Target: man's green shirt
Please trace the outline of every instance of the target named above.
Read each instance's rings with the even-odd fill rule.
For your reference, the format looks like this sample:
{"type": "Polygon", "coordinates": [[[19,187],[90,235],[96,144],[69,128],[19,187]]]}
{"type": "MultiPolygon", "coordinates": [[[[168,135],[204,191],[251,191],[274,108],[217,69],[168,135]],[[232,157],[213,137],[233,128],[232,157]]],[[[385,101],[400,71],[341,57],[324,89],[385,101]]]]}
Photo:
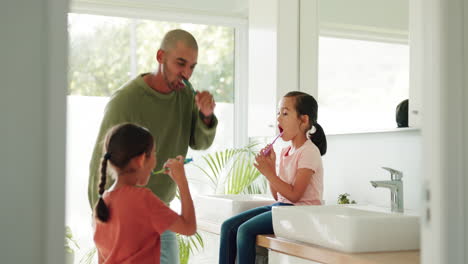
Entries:
{"type": "MultiPolygon", "coordinates": [[[[212,143],[216,134],[217,120],[214,116],[212,122],[209,127],[202,121],[199,115],[199,110],[194,101],[194,93],[190,84],[182,90],[165,94],[159,93],[146,84],[143,78],[143,74],[126,84],[114,93],[106,107],[104,116],[94,149],[90,165],[90,172],[88,190],[88,196],[91,206],[95,206],[98,196],[98,187],[100,176],[99,168],[103,154],[103,144],[104,136],[111,127],[123,123],[133,123],[147,128],[153,136],[155,141],[157,164],[155,169],[160,170],[167,159],[181,155],[185,157],[189,146],[196,150],[207,149],[212,143]]],[[[176,184],[167,174],[159,174],[151,177],[147,186],[163,201],[168,204],[176,196],[176,184]]],[[[108,178],[107,183],[108,187],[112,179],[108,178]]]]}

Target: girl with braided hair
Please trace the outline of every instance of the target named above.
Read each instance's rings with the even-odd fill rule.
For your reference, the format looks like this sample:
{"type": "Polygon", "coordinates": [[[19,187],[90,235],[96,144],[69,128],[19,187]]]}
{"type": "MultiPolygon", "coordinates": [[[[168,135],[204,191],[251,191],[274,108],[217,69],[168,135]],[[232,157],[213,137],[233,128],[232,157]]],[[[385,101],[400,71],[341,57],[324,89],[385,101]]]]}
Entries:
{"type": "Polygon", "coordinates": [[[101,174],[98,191],[99,198],[94,211],[95,224],[94,239],[98,252],[99,263],[155,263],[160,264],[160,236],[164,231],[169,230],[186,235],[193,235],[196,230],[196,223],[193,203],[188,186],[183,163],[184,159],[181,155],[174,159],[170,159],[164,164],[165,172],[175,181],[179,188],[182,209],[180,215],[173,211],[145,186],[148,182],[152,171],[156,164],[154,140],[150,132],[145,128],[132,124],[121,124],[110,129],[106,135],[104,145],[104,156],[101,162],[101,174]],[[108,169],[114,171],[115,182],[109,190],[105,190],[108,169]]]}

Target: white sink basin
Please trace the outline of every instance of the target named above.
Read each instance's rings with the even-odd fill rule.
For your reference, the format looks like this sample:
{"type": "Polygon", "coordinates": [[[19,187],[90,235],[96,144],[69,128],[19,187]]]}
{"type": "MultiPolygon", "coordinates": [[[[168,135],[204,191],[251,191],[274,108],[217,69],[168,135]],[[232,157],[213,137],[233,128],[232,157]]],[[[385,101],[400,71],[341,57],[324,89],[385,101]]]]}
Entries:
{"type": "Polygon", "coordinates": [[[246,210],[261,206],[273,204],[275,202],[271,196],[263,195],[198,195],[200,196],[195,196],[194,201],[197,219],[211,222],[217,224],[222,224],[225,220],[246,210]]]}
{"type": "Polygon", "coordinates": [[[410,215],[398,213],[383,212],[371,211],[357,208],[352,206],[332,205],[325,205],[323,206],[309,206],[273,207],[272,211],[274,231],[277,237],[304,242],[345,252],[365,252],[388,251],[411,250],[419,249],[420,240],[419,221],[419,217],[415,215],[410,215]]]}

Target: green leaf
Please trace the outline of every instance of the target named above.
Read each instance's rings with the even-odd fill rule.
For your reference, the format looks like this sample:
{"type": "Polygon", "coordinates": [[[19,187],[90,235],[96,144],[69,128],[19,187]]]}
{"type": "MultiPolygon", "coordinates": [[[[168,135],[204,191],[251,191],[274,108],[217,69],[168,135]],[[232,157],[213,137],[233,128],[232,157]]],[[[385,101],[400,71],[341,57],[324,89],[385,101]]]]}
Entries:
{"type": "Polygon", "coordinates": [[[71,244],[78,249],[80,248],[76,240],[74,238],[73,240],[73,235],[70,227],[69,226],[65,226],[65,249],[69,252],[71,253],[75,251],[72,249],[70,244],[71,244]]]}
{"type": "Polygon", "coordinates": [[[97,254],[97,249],[94,247],[93,247],[89,249],[88,250],[85,254],[80,260],[79,263],[82,264],[94,264],[95,255],[97,254]]]}
{"type": "Polygon", "coordinates": [[[192,236],[187,236],[179,234],[175,234],[177,235],[178,242],[179,244],[179,252],[180,264],[187,264],[189,259],[190,255],[194,253],[194,250],[200,251],[199,250],[204,248],[204,245],[203,240],[200,234],[196,233],[192,236]]]}

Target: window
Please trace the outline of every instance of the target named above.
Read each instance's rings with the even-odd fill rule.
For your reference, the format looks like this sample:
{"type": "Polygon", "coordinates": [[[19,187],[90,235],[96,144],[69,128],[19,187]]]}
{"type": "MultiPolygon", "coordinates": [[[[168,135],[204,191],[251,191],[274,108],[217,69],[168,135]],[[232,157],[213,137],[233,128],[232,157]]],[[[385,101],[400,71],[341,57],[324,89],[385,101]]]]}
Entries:
{"type": "Polygon", "coordinates": [[[371,41],[326,37],[320,36],[319,41],[319,80],[318,85],[319,117],[318,121],[322,124],[326,133],[359,132],[376,131],[396,128],[395,113],[396,106],[402,101],[409,98],[409,45],[371,41]]]}
{"type": "MultiPolygon", "coordinates": [[[[105,107],[110,95],[121,86],[138,74],[157,70],[156,53],[162,38],[167,31],[176,28],[186,29],[194,35],[198,42],[199,48],[198,64],[190,81],[196,89],[209,91],[215,96],[216,104],[215,113],[221,121],[218,126],[216,138],[211,148],[206,151],[190,151],[187,155],[195,160],[206,152],[234,146],[235,92],[235,80],[234,69],[236,36],[234,27],[133,19],[129,18],[71,13],[68,17],[69,47],[69,87],[67,125],[67,165],[66,220],[80,246],[75,255],[75,263],[79,262],[93,246],[91,222],[91,212],[87,198],[88,172],[89,163],[105,107]]],[[[193,175],[198,170],[191,166],[187,166],[187,175],[193,175]]],[[[191,193],[197,193],[196,189],[191,193]]]]}

